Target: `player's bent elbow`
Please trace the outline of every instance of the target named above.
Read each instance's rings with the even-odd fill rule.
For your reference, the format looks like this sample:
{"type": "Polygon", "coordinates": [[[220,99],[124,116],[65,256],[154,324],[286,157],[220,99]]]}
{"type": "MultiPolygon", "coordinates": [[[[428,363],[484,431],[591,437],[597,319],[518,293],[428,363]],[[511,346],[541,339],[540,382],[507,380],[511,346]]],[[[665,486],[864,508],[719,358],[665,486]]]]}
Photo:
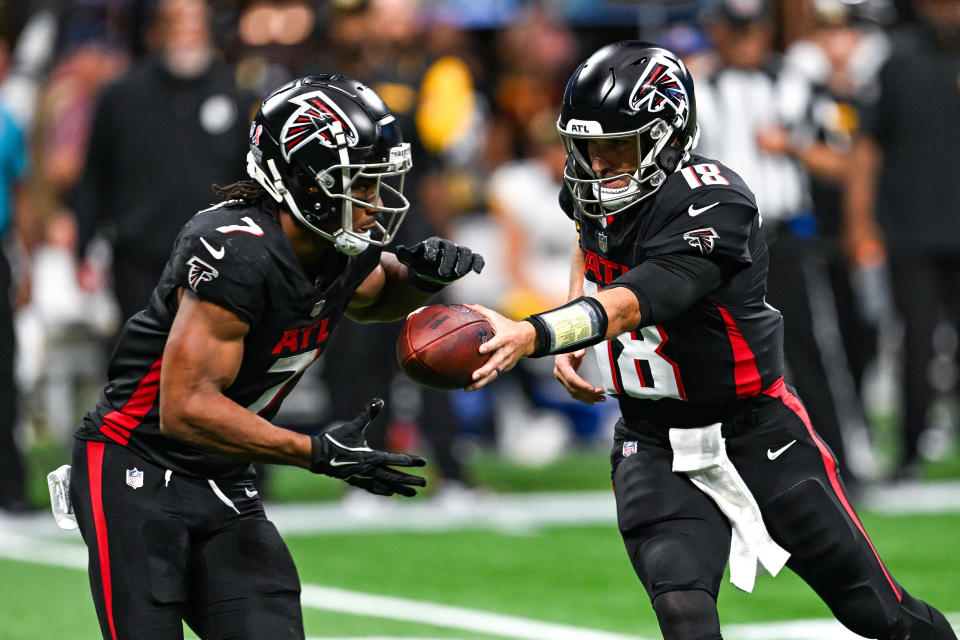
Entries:
{"type": "Polygon", "coordinates": [[[174,439],[188,441],[190,430],[191,432],[188,404],[179,402],[167,402],[161,401],[159,416],[159,431],[165,436],[174,439]]]}
{"type": "Polygon", "coordinates": [[[177,439],[181,439],[178,435],[184,431],[184,427],[182,419],[176,415],[176,411],[172,416],[170,411],[165,411],[163,406],[161,406],[159,421],[159,429],[161,434],[167,437],[177,439]]]}
{"type": "Polygon", "coordinates": [[[626,287],[614,287],[602,292],[595,297],[602,303],[608,319],[606,338],[611,339],[625,332],[632,331],[638,327],[643,319],[636,294],[630,289],[626,287]]]}

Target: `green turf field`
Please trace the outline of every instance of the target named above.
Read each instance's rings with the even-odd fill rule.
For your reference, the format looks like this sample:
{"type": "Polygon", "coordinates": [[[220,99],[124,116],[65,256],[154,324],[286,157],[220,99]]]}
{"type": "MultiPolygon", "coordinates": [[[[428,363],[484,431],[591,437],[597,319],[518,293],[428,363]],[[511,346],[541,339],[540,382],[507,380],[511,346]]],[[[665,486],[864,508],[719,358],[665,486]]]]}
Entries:
{"type": "MultiPolygon", "coordinates": [[[[655,621],[644,594],[628,565],[615,527],[590,525],[575,527],[550,527],[518,534],[481,530],[423,533],[412,532],[287,535],[304,584],[455,606],[569,626],[656,638],[655,621]]],[[[5,593],[0,608],[0,637],[12,640],[99,638],[83,570],[4,560],[0,564],[5,593]]],[[[950,611],[960,610],[960,584],[956,579],[955,533],[960,527],[960,514],[913,516],[864,515],[864,521],[893,574],[914,592],[950,611]]],[[[461,638],[516,637],[443,626],[436,622],[411,622],[379,617],[385,613],[380,606],[370,606],[361,614],[343,612],[340,604],[305,600],[306,627],[310,637],[428,637],[461,638]],[[330,605],[339,611],[317,609],[330,605]]],[[[726,583],[721,594],[722,622],[726,624],[829,617],[828,611],[793,575],[783,574],[777,578],[762,577],[752,595],[743,594],[726,583]]],[[[76,542],[76,536],[62,534],[62,541],[76,542]]],[[[48,556],[39,560],[57,562],[55,557],[48,556]]]]}
{"type": "MultiPolygon", "coordinates": [[[[530,638],[612,640],[659,637],[651,608],[627,561],[611,515],[610,522],[516,528],[469,524],[447,530],[318,532],[285,536],[300,569],[307,634],[311,638],[530,638]]],[[[83,569],[84,551],[77,534],[55,533],[34,538],[21,536],[22,560],[1,559],[0,640],[94,640],[100,637],[83,569]]],[[[960,510],[940,514],[898,515],[864,512],[862,518],[875,544],[895,577],[914,593],[950,612],[960,612],[960,561],[956,549],[960,510]]],[[[729,640],[789,638],[819,640],[850,637],[820,630],[773,632],[737,625],[830,618],[827,608],[795,577],[786,571],[777,578],[761,577],[753,594],[747,595],[725,583],[721,593],[721,619],[729,640]]],[[[504,495],[521,492],[591,490],[603,497],[610,488],[605,451],[574,452],[542,470],[523,469],[488,454],[471,465],[474,477],[504,495]]],[[[340,483],[287,468],[270,477],[273,500],[320,500],[333,510],[342,491],[340,483]]],[[[430,507],[429,496],[402,503],[430,507]]],[[[11,546],[3,542],[4,526],[0,519],[0,548],[11,546]]],[[[52,466],[54,456],[46,455],[42,463],[52,466]]]]}
{"type": "MultiPolygon", "coordinates": [[[[644,594],[627,565],[618,536],[610,526],[555,527],[519,536],[480,530],[449,533],[361,533],[287,537],[305,583],[451,605],[574,626],[655,637],[655,623],[644,594]]],[[[83,571],[0,560],[0,573],[5,577],[0,637],[12,639],[97,638],[97,629],[83,571]]],[[[894,575],[915,592],[944,607],[960,601],[960,585],[955,578],[957,565],[943,560],[955,557],[953,540],[960,523],[960,514],[917,517],[863,517],[894,575]]],[[[829,616],[827,610],[794,576],[785,574],[775,579],[763,578],[749,597],[726,584],[721,595],[724,624],[829,616]]],[[[306,608],[307,631],[312,637],[339,636],[497,637],[454,629],[380,619],[374,609],[366,616],[325,612],[306,608]]]]}

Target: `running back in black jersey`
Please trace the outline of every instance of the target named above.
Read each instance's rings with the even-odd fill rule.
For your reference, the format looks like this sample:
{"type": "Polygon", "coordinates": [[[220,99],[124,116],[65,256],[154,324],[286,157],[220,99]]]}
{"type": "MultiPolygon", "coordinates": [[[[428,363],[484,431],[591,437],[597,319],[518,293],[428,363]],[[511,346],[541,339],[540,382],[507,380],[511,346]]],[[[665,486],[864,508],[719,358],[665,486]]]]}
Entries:
{"type": "Polygon", "coordinates": [[[146,308],[126,321],[107,371],[109,380],[94,410],[86,415],[76,437],[86,440],[111,441],[127,447],[163,468],[207,478],[232,476],[248,471],[249,463],[212,453],[162,435],[159,430],[159,393],[163,351],[178,305],[178,290],[190,288],[201,297],[238,313],[250,323],[238,374],[224,395],[269,421],[278,411],[281,403],[309,365],[318,358],[358,286],[378,266],[381,250],[373,245],[354,257],[331,251],[322,273],[308,274],[298,262],[290,242],[277,221],[265,211],[229,201],[197,214],[181,229],[170,258],[146,308]]]}
{"type": "Polygon", "coordinates": [[[634,208],[604,220],[577,216],[567,193],[561,192],[561,206],[577,222],[584,259],[584,295],[595,293],[647,259],[670,254],[694,254],[717,262],[733,275],[709,295],[675,317],[661,319],[594,346],[607,392],[619,399],[625,420],[642,419],[673,427],[700,426],[726,417],[725,408],[735,412],[739,400],[756,396],[783,376],[781,313],[766,304],[767,247],[760,228],[761,220],[753,194],[737,174],[715,160],[694,155],[683,169],[669,175],[657,194],[636,204],[634,208]]]}

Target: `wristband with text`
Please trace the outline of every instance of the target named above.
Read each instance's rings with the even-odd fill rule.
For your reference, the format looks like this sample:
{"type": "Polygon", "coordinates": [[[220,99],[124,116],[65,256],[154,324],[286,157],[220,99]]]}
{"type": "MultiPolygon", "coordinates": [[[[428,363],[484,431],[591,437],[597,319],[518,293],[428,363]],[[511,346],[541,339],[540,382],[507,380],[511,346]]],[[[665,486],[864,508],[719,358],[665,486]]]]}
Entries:
{"type": "Polygon", "coordinates": [[[541,313],[532,315],[524,320],[533,324],[536,331],[536,347],[530,357],[539,357],[571,352],[600,342],[605,339],[608,323],[608,317],[601,303],[592,297],[582,296],[561,307],[541,313]]]}

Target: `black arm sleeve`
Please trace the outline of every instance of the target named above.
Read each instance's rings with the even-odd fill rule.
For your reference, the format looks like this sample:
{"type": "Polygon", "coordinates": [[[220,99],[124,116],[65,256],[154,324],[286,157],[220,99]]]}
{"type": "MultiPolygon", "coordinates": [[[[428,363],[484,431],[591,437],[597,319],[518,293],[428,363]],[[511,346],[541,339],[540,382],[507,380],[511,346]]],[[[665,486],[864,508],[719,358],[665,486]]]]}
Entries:
{"type": "Polygon", "coordinates": [[[697,301],[718,287],[729,275],[723,266],[707,258],[685,254],[669,254],[648,259],[613,281],[608,287],[625,287],[630,289],[638,299],[641,315],[641,326],[649,326],[671,319],[689,308],[697,301]]]}

